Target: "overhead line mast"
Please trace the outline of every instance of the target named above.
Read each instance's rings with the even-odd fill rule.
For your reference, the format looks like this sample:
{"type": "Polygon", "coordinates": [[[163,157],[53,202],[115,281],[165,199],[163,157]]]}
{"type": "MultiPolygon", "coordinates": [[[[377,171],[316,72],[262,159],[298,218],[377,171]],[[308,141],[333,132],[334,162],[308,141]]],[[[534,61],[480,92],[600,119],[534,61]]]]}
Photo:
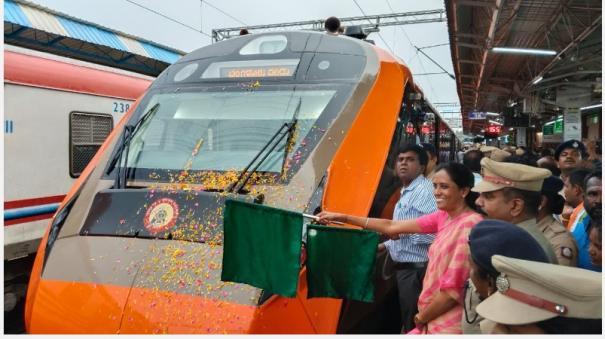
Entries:
{"type": "MultiPolygon", "coordinates": [[[[339,18],[343,26],[361,26],[367,33],[378,32],[380,26],[393,26],[411,24],[416,24],[438,22],[446,22],[445,10],[439,9],[437,10],[431,10],[373,15],[339,18]]],[[[324,31],[324,19],[313,20],[273,24],[213,29],[212,34],[213,42],[217,42],[237,35],[241,29],[247,29],[254,32],[273,31],[278,31],[282,29],[287,28],[298,30],[324,31]]]]}

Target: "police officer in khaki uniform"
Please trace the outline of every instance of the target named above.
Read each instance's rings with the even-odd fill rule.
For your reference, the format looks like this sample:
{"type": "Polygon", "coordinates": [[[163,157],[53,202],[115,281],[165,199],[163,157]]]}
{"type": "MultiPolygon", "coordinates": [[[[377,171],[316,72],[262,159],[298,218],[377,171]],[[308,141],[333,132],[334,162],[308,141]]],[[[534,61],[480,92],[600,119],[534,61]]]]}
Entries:
{"type": "Polygon", "coordinates": [[[496,150],[491,151],[490,159],[494,160],[495,161],[503,161],[507,158],[512,155],[512,154],[506,151],[498,149],[494,149],[496,150]]]}
{"type": "Polygon", "coordinates": [[[463,304],[464,310],[461,325],[463,334],[481,334],[479,324],[483,319],[477,314],[475,309],[478,304],[496,291],[496,279],[500,273],[492,266],[491,259],[493,255],[500,255],[533,261],[548,262],[548,258],[541,247],[529,233],[507,222],[499,220],[485,219],[477,224],[470,232],[468,241],[470,258],[470,276],[463,294],[463,304]]]}
{"type": "Polygon", "coordinates": [[[585,146],[581,141],[572,139],[573,140],[568,140],[560,144],[555,150],[554,157],[561,172],[562,179],[570,174],[574,169],[582,167],[583,160],[587,159],[588,157],[585,146]]]}
{"type": "Polygon", "coordinates": [[[554,176],[550,176],[544,180],[541,192],[542,196],[537,219],[538,221],[538,228],[546,237],[552,245],[560,265],[571,266],[576,266],[578,251],[577,245],[574,238],[561,222],[555,219],[553,215],[557,215],[562,212],[565,201],[563,197],[557,193],[563,188],[563,182],[558,178],[554,176]]]}
{"type": "Polygon", "coordinates": [[[483,180],[471,190],[481,193],[476,203],[487,215],[491,219],[503,220],[519,226],[532,235],[537,242],[541,245],[550,262],[556,264],[558,263],[553,247],[549,241],[537,227],[537,220],[539,204],[541,200],[541,190],[544,179],[552,175],[549,170],[520,164],[497,162],[487,158],[482,158],[481,163],[483,180]]]}
{"type": "Polygon", "coordinates": [[[571,267],[561,266],[494,255],[491,260],[494,267],[500,274],[496,280],[497,291],[477,306],[477,312],[486,319],[481,322],[481,329],[484,334],[602,334],[602,273],[571,267]]]}
{"type": "Polygon", "coordinates": [[[489,158],[494,150],[496,150],[499,148],[492,146],[482,145],[479,149],[484,155],[484,156],[489,158]]]}
{"type": "MultiPolygon", "coordinates": [[[[549,170],[513,163],[498,162],[484,157],[481,161],[481,168],[483,180],[471,190],[481,194],[475,203],[487,214],[489,219],[495,219],[505,221],[515,225],[528,232],[540,246],[551,263],[558,263],[553,247],[543,233],[537,227],[538,206],[541,200],[541,190],[544,179],[552,175],[549,170]]],[[[463,323],[463,333],[478,333],[481,317],[478,317],[471,322],[463,323]]],[[[480,298],[474,286],[471,284],[469,299],[475,305],[480,298]]],[[[475,316],[475,306],[468,309],[469,319],[475,316]]]]}

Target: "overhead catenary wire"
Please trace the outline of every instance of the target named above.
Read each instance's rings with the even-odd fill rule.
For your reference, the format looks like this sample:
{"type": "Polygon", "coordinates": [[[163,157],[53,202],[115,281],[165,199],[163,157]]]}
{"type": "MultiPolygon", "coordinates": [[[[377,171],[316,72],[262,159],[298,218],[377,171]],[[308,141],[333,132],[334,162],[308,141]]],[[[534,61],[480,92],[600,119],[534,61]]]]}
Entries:
{"type": "MultiPolygon", "coordinates": [[[[386,41],[382,36],[380,32],[377,32],[377,33],[379,37],[389,50],[392,54],[396,54],[395,53],[388,43],[386,41]]],[[[364,16],[368,16],[358,3],[357,0],[352,0],[364,16]]],[[[368,20],[371,24],[371,22],[369,19],[368,20]]]]}
{"type": "Polygon", "coordinates": [[[446,72],[430,72],[428,73],[416,73],[412,75],[415,76],[419,76],[434,75],[438,75],[448,73],[446,72]]]}
{"type": "MultiPolygon", "coordinates": [[[[449,43],[440,44],[436,45],[422,47],[420,48],[413,44],[411,40],[405,30],[400,26],[398,26],[411,46],[416,50],[415,56],[417,56],[419,51],[421,53],[442,70],[451,78],[455,80],[455,77],[451,73],[444,69],[441,65],[431,58],[425,53],[421,50],[423,49],[441,46],[445,45],[449,45],[449,43]]],[[[392,13],[396,13],[395,12],[391,5],[389,0],[385,0],[388,6],[392,13]]],[[[422,62],[420,58],[418,58],[421,67],[423,72],[427,73],[422,62]]],[[[434,91],[430,79],[427,79],[430,88],[434,91]]]]}
{"type": "MultiPolygon", "coordinates": [[[[431,58],[425,53],[421,51],[423,49],[441,46],[445,45],[449,45],[449,43],[440,44],[436,45],[421,47],[420,48],[413,44],[407,33],[405,31],[402,26],[398,26],[401,30],[411,46],[418,51],[416,53],[420,52],[432,62],[445,72],[453,79],[455,80],[455,77],[441,66],[441,65],[431,58]]],[[[392,13],[395,13],[389,1],[390,0],[385,0],[388,6],[392,13]]]]}
{"type": "Polygon", "coordinates": [[[442,70],[446,73],[454,80],[455,80],[455,76],[446,70],[439,64],[424,52],[419,48],[415,46],[416,50],[421,53],[436,65],[442,70]]]}
{"type": "Polygon", "coordinates": [[[245,26],[248,26],[248,24],[237,18],[225,11],[217,7],[208,1],[206,0],[200,0],[201,2],[211,7],[220,12],[226,16],[241,24],[245,26]]]}
{"type": "MultiPolygon", "coordinates": [[[[430,76],[427,80],[430,88],[436,101],[438,101],[437,93],[432,85],[432,83],[430,80],[430,76]]],[[[418,63],[419,61],[420,66],[424,73],[428,73],[427,72],[421,59],[422,58],[418,58],[418,63]]],[[[417,52],[418,54],[418,51],[417,52]]]]}
{"type": "MultiPolygon", "coordinates": [[[[420,51],[416,45],[414,45],[406,32],[401,26],[398,26],[404,35],[410,45],[413,49],[416,49],[415,57],[418,56],[418,52],[420,51]]],[[[434,94],[436,99],[437,98],[437,94],[433,87],[429,77],[427,80],[429,87],[434,94]]],[[[418,61],[423,72],[427,74],[427,72],[420,58],[418,58],[418,61]]],[[[396,13],[392,7],[389,0],[385,0],[388,6],[392,13],[396,13]]],[[[412,60],[413,58],[409,59],[412,60]]]]}
{"type": "Polygon", "coordinates": [[[444,43],[440,44],[432,45],[421,47],[418,48],[420,49],[425,49],[437,47],[444,46],[448,46],[450,45],[449,41],[448,43],[444,43]]]}
{"type": "Polygon", "coordinates": [[[202,34],[210,38],[212,38],[212,37],[209,33],[204,32],[200,29],[195,28],[189,25],[170,17],[164,14],[147,7],[131,0],[124,0],[132,4],[151,12],[164,18],[180,25],[185,27],[202,34]]]}
{"type": "MultiPolygon", "coordinates": [[[[398,28],[399,27],[410,45],[413,47],[415,47],[415,46],[411,41],[411,40],[404,29],[399,24],[398,28]]],[[[396,13],[395,12],[390,3],[389,0],[385,0],[388,6],[392,13],[396,13]]],[[[395,21],[399,22],[398,20],[395,21]]]]}

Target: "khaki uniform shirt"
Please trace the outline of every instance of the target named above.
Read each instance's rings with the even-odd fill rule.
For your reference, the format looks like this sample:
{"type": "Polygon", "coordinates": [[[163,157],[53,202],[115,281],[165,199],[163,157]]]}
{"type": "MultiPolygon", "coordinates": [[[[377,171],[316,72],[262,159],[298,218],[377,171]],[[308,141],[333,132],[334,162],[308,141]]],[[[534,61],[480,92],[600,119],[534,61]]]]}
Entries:
{"type": "Polygon", "coordinates": [[[480,322],[480,327],[482,335],[483,334],[511,334],[509,333],[505,333],[501,331],[501,328],[498,323],[492,321],[488,319],[485,319],[480,322]]]}
{"type": "Polygon", "coordinates": [[[549,215],[538,222],[538,228],[550,242],[554,250],[560,265],[575,267],[576,265],[578,250],[576,242],[574,238],[568,230],[558,221],[553,216],[549,215]]]}
{"type": "Polygon", "coordinates": [[[550,263],[554,264],[558,264],[558,260],[553,248],[551,244],[544,234],[538,228],[536,219],[532,218],[519,223],[516,225],[528,232],[540,245],[544,251],[548,258],[550,263]]]}
{"type": "Polygon", "coordinates": [[[476,311],[476,307],[481,301],[474,285],[469,278],[467,282],[468,284],[464,300],[463,311],[461,322],[462,334],[481,334],[480,322],[484,320],[476,311]],[[467,319],[472,322],[469,323],[467,319]]]}

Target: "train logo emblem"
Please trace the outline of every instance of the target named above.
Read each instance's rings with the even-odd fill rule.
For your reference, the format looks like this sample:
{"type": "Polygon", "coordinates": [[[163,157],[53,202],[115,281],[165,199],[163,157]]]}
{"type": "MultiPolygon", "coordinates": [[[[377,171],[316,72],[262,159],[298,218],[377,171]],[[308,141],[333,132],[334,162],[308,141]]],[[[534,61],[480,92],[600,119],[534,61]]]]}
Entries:
{"type": "Polygon", "coordinates": [[[178,217],[178,212],[179,208],[177,203],[173,200],[168,198],[164,198],[157,200],[150,205],[145,214],[144,221],[144,227],[151,233],[157,233],[169,229],[175,225],[178,217]]]}

